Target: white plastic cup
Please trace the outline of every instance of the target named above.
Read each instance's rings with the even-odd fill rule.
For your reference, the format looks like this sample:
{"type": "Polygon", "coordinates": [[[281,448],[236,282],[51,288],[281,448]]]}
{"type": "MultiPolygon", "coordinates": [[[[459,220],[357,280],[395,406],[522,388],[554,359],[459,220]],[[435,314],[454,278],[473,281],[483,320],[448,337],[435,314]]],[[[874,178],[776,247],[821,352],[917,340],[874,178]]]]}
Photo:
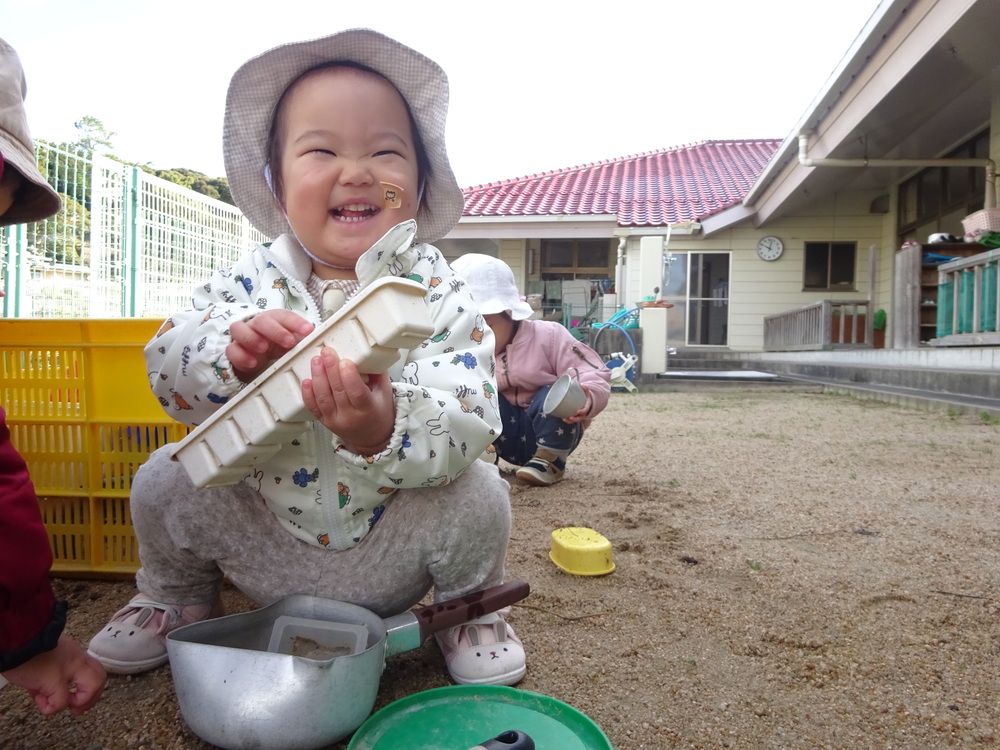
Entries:
{"type": "Polygon", "coordinates": [[[586,404],[586,395],[578,381],[578,372],[575,367],[558,378],[551,387],[543,404],[543,413],[565,419],[574,416],[586,404]]]}

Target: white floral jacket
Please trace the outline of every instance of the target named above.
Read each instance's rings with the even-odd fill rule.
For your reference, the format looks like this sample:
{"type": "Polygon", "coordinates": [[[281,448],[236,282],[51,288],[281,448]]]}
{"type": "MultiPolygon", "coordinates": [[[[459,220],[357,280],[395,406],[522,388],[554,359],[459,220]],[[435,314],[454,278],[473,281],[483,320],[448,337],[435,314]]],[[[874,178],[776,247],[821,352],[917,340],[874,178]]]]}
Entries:
{"type": "MultiPolygon", "coordinates": [[[[244,481],[261,493],[272,511],[296,537],[323,548],[346,549],[359,543],[381,516],[396,489],[445,485],[462,473],[500,434],[500,420],[497,406],[493,333],[485,324],[465,285],[434,246],[413,243],[416,224],[409,220],[392,229],[359,259],[356,268],[361,288],[389,274],[416,280],[428,288],[426,300],[436,331],[418,347],[405,352],[389,371],[396,400],[396,425],[388,447],[376,456],[350,454],[338,437],[317,422],[298,438],[288,442],[274,457],[254,467],[244,481]]],[[[292,310],[318,325],[321,307],[306,289],[312,265],[295,238],[285,234],[266,246],[257,246],[230,269],[219,271],[193,294],[193,309],[171,316],[144,349],[151,386],[167,414],[192,427],[202,422],[245,386],[232,373],[226,354],[231,321],[248,319],[261,310],[279,308],[292,310]]]]}

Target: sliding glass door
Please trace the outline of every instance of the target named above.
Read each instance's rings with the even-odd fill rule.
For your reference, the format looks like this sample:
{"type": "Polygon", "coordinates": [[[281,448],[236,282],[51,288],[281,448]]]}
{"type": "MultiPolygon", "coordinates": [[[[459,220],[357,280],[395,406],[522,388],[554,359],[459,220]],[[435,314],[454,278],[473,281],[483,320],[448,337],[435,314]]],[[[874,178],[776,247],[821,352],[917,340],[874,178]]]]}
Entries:
{"type": "Polygon", "coordinates": [[[664,298],[675,305],[668,314],[668,342],[673,345],[700,346],[728,346],[730,258],[729,252],[712,253],[699,253],[673,254],[673,261],[665,267],[664,298]]]}

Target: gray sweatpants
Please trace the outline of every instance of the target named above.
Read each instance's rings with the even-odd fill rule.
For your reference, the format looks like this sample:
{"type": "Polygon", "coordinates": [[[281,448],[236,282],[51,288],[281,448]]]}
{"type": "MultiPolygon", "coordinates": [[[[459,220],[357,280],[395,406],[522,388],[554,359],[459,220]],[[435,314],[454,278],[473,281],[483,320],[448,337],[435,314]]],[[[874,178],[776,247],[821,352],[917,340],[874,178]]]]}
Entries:
{"type": "Polygon", "coordinates": [[[184,468],[169,458],[170,445],[155,451],[135,475],[131,496],[132,519],[139,545],[141,567],[136,576],[139,590],[158,602],[181,605],[214,601],[225,577],[261,607],[287,595],[305,594],[349,602],[369,609],[384,618],[415,605],[433,585],[437,602],[502,583],[511,523],[508,485],[495,466],[477,460],[460,478],[447,486],[399,490],[374,528],[355,548],[339,551],[319,548],[291,536],[267,508],[260,494],[244,484],[203,490],[193,486],[184,468]]]}

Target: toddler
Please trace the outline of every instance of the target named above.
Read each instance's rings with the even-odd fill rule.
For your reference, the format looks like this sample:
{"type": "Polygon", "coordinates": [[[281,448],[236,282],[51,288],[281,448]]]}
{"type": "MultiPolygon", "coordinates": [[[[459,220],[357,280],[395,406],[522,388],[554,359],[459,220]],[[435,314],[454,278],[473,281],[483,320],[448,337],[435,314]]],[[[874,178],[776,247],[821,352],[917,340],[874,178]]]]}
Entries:
{"type": "Polygon", "coordinates": [[[534,486],[548,486],[563,480],[567,457],[577,448],[588,425],[607,405],[610,394],[610,372],[598,353],[575,338],[560,323],[531,319],[532,309],[520,298],[512,270],[500,259],[481,254],[465,254],[455,261],[452,266],[466,281],[486,322],[494,332],[502,432],[494,444],[499,457],[519,467],[515,477],[534,486]],[[552,384],[568,371],[577,376],[587,400],[576,414],[565,419],[545,413],[543,406],[552,384]]]}
{"type": "MultiPolygon", "coordinates": [[[[476,459],[499,433],[493,339],[469,293],[432,243],[458,223],[464,204],[446,155],[444,135],[448,93],[446,76],[435,62],[372,30],[357,29],[273,49],[245,63],[234,75],[228,93],[224,129],[225,166],[235,202],[256,227],[275,240],[254,250],[195,290],[192,308],[171,316],[145,350],[151,384],[168,414],[195,426],[296,344],[358,290],[385,276],[405,277],[423,283],[435,333],[384,373],[366,376],[328,347],[313,359],[301,396],[316,421],[235,486],[198,490],[171,456],[170,445],[153,453],[136,475],[131,498],[133,523],[140,547],[139,594],[90,642],[90,651],[113,673],[138,673],[166,662],[165,635],[177,626],[222,614],[218,595],[224,576],[261,606],[296,593],[352,602],[387,617],[415,605],[433,585],[435,602],[501,584],[511,521],[507,485],[496,468],[476,459]]],[[[436,636],[453,680],[466,684],[515,684],[525,673],[524,648],[500,615],[493,613],[436,636]]]]}

